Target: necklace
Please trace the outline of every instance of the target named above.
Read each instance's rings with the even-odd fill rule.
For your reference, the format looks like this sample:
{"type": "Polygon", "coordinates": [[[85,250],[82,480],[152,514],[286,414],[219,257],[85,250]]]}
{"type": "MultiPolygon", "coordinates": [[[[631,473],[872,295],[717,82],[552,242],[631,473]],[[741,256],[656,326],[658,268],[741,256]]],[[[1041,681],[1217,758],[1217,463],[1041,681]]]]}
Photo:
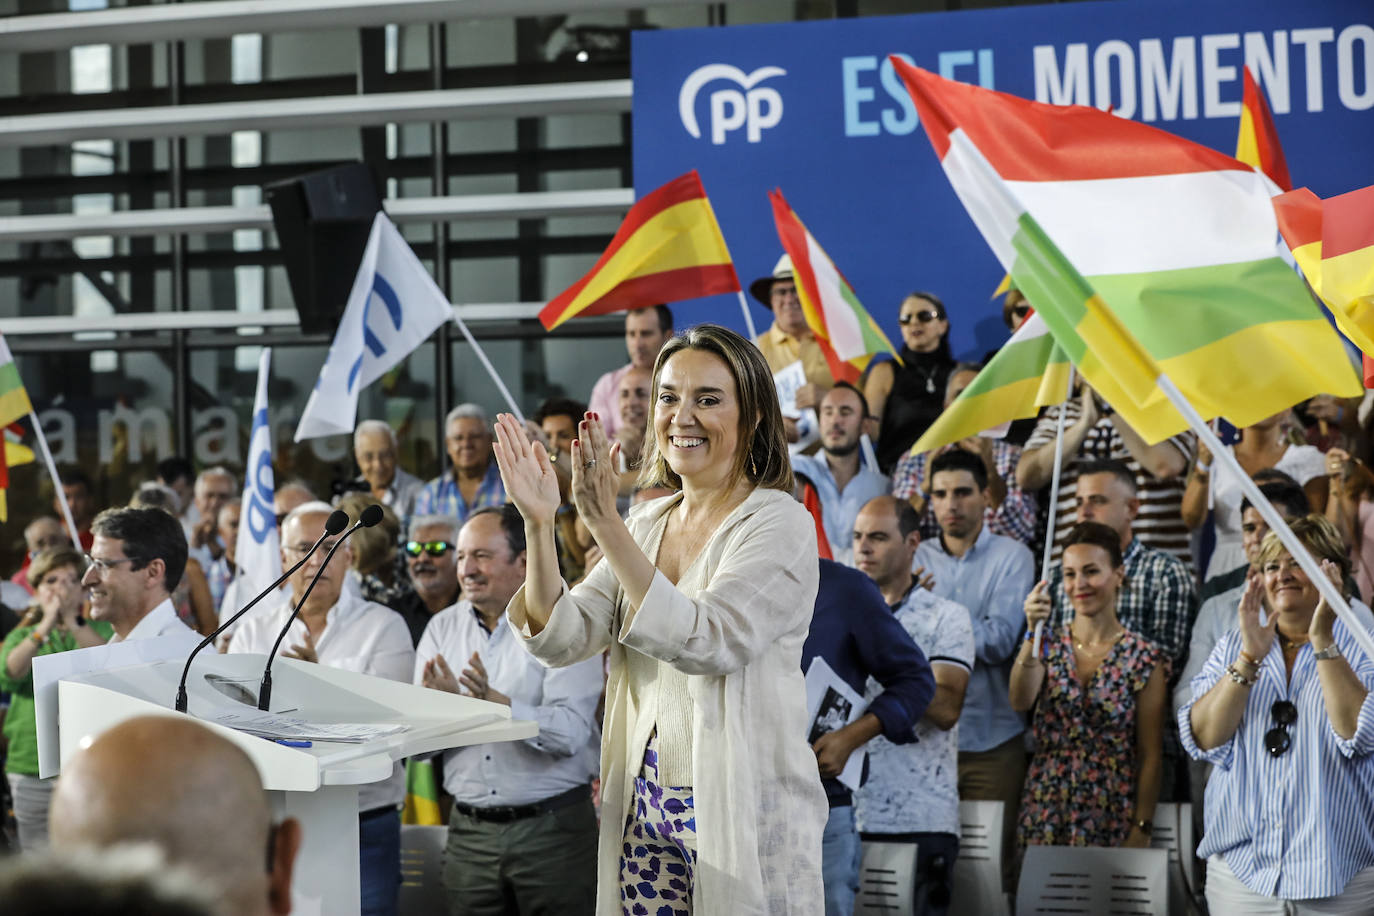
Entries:
{"type": "Polygon", "coordinates": [[[1110,648],[1120,637],[1124,633],[1124,629],[1119,629],[1111,635],[1103,639],[1092,641],[1084,641],[1075,636],[1074,639],[1074,644],[1077,649],[1081,651],[1089,651],[1096,653],[1102,651],[1096,647],[1110,648]]]}
{"type": "Polygon", "coordinates": [[[934,381],[934,376],[938,370],[939,366],[931,366],[928,370],[920,366],[913,363],[912,367],[920,377],[924,378],[925,384],[925,389],[928,394],[933,394],[937,390],[934,381]]]}
{"type": "Polygon", "coordinates": [[[1305,633],[1302,637],[1295,639],[1291,639],[1276,631],[1282,647],[1285,651],[1293,652],[1298,650],[1304,644],[1308,643],[1308,637],[1305,633]]]}

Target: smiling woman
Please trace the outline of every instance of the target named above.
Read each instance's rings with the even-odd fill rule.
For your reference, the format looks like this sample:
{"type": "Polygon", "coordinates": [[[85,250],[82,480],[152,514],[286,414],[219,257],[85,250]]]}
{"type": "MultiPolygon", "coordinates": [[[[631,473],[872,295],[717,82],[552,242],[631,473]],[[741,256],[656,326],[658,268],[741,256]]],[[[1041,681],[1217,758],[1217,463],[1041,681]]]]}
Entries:
{"type": "Polygon", "coordinates": [[[571,453],[573,499],[605,558],[571,591],[558,577],[553,531],[559,489],[543,445],[529,443],[513,417],[500,417],[495,450],[507,491],[525,518],[528,555],[526,582],[506,611],[510,623],[531,653],[549,665],[565,666],[610,649],[602,761],[603,801],[599,847],[597,912],[617,916],[645,898],[676,913],[821,913],[821,834],[828,810],[807,737],[800,655],[815,601],[818,573],[815,527],[791,494],[792,479],[780,412],[769,368],[754,345],[725,329],[705,324],[669,341],[655,363],[641,488],[665,486],[679,492],[637,506],[625,521],[614,510],[620,445],[610,443],[595,412],[582,421],[571,453]]]}

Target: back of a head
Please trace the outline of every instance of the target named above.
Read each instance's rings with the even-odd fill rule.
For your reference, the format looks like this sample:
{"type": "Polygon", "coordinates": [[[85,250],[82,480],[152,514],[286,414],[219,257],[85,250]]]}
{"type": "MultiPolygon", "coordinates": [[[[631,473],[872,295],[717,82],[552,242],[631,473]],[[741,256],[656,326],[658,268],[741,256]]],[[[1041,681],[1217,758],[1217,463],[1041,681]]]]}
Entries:
{"type": "Polygon", "coordinates": [[[0,912],[8,916],[238,916],[206,888],[203,877],[190,870],[170,865],[161,850],[149,844],[130,844],[101,849],[70,849],[33,852],[11,859],[0,871],[0,912]]]}
{"type": "Polygon", "coordinates": [[[178,716],[148,716],[127,720],[102,734],[69,761],[54,791],[50,817],[53,848],[107,847],[123,843],[148,843],[158,847],[172,864],[184,866],[202,876],[228,913],[249,914],[268,912],[268,850],[272,829],[269,807],[257,769],[245,753],[231,742],[191,719],[178,716]]]}

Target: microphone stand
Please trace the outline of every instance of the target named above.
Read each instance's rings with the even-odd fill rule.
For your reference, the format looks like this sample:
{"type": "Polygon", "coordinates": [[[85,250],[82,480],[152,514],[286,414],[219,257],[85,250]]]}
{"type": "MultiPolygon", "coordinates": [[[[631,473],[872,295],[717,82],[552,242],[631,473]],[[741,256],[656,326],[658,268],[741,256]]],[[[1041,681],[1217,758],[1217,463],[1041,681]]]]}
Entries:
{"type": "Polygon", "coordinates": [[[209,645],[226,629],[233,624],[268,595],[273,592],[305,563],[316,551],[326,538],[341,531],[347,524],[347,515],[340,510],[336,510],[327,520],[324,532],[297,563],[287,570],[270,586],[218,627],[192,650],[187,659],[179,682],[175,705],[176,711],[186,713],[188,705],[188,699],[186,686],[191,665],[194,659],[205,647],[209,645]]]}
{"type": "Polygon", "coordinates": [[[340,536],[338,540],[332,545],[320,567],[312,578],[305,591],[281,630],[269,654],[260,685],[258,701],[258,708],[262,711],[269,711],[272,684],[271,669],[275,657],[283,640],[298,617],[304,604],[337,550],[354,532],[363,527],[372,527],[382,519],[382,510],[375,504],[363,510],[355,524],[340,536]]]}

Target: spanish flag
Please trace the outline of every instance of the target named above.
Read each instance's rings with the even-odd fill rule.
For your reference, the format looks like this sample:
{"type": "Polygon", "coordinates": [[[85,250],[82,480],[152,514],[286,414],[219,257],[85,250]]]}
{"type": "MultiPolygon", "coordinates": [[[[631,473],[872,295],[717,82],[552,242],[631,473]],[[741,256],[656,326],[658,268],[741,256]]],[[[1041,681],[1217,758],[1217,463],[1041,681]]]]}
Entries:
{"type": "Polygon", "coordinates": [[[1292,183],[1271,113],[1263,94],[1249,67],[1245,66],[1243,73],[1243,95],[1237,144],[1236,159],[1257,169],[1267,176],[1284,191],[1292,190],[1292,183]]]}
{"type": "Polygon", "coordinates": [[[589,273],[549,303],[538,316],[548,331],[576,315],[599,315],[685,299],[739,291],[741,287],[722,234],[697,172],[692,171],[647,194],[633,205],[609,246],[589,273]]]}
{"type": "Polygon", "coordinates": [[[1330,309],[1342,333],[1364,353],[1364,382],[1367,387],[1374,387],[1374,363],[1369,356],[1374,350],[1374,185],[1324,200],[1304,187],[1274,198],[1273,203],[1280,229],[1300,268],[1314,291],[1330,309]]]}

